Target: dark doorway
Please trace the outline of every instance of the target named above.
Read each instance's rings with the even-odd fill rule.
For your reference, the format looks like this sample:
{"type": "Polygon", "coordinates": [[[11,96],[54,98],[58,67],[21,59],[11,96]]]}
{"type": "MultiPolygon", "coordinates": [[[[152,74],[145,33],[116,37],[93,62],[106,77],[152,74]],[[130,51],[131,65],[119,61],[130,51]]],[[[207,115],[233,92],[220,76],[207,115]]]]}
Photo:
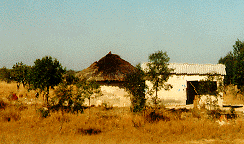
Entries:
{"type": "Polygon", "coordinates": [[[197,90],[199,83],[198,81],[187,81],[187,89],[186,94],[187,92],[187,97],[186,104],[193,104],[193,103],[195,96],[196,94],[197,96],[197,90]]]}
{"type": "Polygon", "coordinates": [[[193,104],[193,102],[196,94],[197,95],[204,95],[206,94],[215,95],[217,91],[216,92],[217,88],[217,82],[215,81],[210,81],[212,82],[206,81],[187,81],[187,88],[186,92],[187,96],[186,104],[193,104]]]}

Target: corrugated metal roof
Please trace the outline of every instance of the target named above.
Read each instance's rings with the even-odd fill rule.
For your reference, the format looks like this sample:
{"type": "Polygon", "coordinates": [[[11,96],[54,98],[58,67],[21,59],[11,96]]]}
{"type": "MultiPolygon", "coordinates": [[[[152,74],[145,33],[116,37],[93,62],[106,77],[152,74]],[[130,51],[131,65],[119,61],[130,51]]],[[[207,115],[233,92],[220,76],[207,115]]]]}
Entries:
{"type": "MultiPolygon", "coordinates": [[[[178,74],[205,74],[214,73],[222,75],[226,75],[225,66],[226,65],[220,64],[195,64],[179,63],[169,63],[169,68],[173,68],[175,70],[171,73],[178,74]]],[[[148,63],[144,63],[143,62],[142,67],[144,70],[147,66],[145,65],[148,63]]]]}

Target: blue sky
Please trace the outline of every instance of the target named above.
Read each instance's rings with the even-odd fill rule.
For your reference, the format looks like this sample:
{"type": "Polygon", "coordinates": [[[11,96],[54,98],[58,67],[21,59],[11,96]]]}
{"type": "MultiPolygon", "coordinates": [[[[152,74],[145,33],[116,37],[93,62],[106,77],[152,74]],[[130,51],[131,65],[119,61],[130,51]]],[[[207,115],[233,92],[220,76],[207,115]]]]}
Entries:
{"type": "Polygon", "coordinates": [[[148,61],[148,55],[160,50],[167,52],[170,58],[170,62],[183,63],[210,63],[214,64],[218,63],[219,58],[224,56],[234,48],[232,47],[237,39],[243,41],[244,31],[244,2],[241,0],[114,0],[112,1],[104,0],[20,0],[10,0],[6,1],[0,1],[0,67],[5,66],[10,69],[16,62],[22,62],[28,65],[33,65],[35,60],[48,55],[58,59],[65,68],[76,70],[81,70],[87,67],[104,56],[110,51],[134,65],[148,61]]]}

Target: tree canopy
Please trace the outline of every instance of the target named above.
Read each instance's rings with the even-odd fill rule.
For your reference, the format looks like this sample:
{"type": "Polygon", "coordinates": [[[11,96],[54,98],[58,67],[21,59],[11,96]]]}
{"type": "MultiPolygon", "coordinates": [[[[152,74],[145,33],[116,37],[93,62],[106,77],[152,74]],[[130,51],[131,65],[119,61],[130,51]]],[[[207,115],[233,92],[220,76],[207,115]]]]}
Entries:
{"type": "Polygon", "coordinates": [[[149,56],[149,62],[147,65],[148,67],[146,71],[147,79],[153,84],[152,91],[156,93],[155,97],[152,99],[154,99],[154,103],[157,104],[157,93],[159,90],[163,88],[167,90],[167,89],[173,87],[170,85],[169,87],[167,86],[166,85],[167,80],[169,79],[170,73],[173,69],[168,68],[168,63],[170,59],[167,54],[167,53],[162,51],[158,51],[150,55],[149,56]]]}
{"type": "Polygon", "coordinates": [[[19,62],[17,63],[14,65],[13,65],[12,69],[13,67],[12,75],[13,79],[17,82],[17,89],[19,89],[19,85],[22,83],[25,88],[25,84],[26,86],[28,79],[27,81],[28,77],[28,73],[29,67],[26,65],[22,63],[24,62],[19,62]]]}
{"type": "Polygon", "coordinates": [[[244,42],[243,42],[238,39],[233,46],[233,52],[229,52],[225,57],[219,59],[219,63],[225,64],[226,68],[226,72],[227,74],[225,77],[225,81],[224,79],[225,84],[232,84],[230,83],[237,85],[240,90],[244,85],[244,42]]]}
{"type": "Polygon", "coordinates": [[[142,71],[141,67],[139,63],[136,67],[137,68],[136,71],[133,72],[126,75],[124,84],[123,84],[126,90],[132,95],[131,100],[131,107],[133,112],[138,112],[142,110],[143,110],[144,107],[146,102],[145,95],[146,88],[145,79],[145,74],[143,70],[142,71]]]}
{"type": "Polygon", "coordinates": [[[62,66],[57,59],[54,59],[50,56],[46,56],[41,59],[37,59],[34,63],[34,67],[33,65],[31,72],[32,74],[31,83],[34,89],[39,89],[46,92],[46,98],[48,104],[48,98],[49,90],[50,86],[52,88],[62,82],[62,77],[65,71],[62,66]]]}

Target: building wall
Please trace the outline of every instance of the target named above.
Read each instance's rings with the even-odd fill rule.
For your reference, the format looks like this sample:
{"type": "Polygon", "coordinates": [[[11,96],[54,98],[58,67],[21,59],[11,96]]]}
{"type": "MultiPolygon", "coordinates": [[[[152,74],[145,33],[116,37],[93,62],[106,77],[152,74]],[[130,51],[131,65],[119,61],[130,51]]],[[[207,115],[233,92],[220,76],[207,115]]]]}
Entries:
{"type": "MultiPolygon", "coordinates": [[[[101,90],[102,96],[100,95],[95,95],[91,96],[90,105],[98,106],[101,105],[106,104],[107,106],[118,107],[130,107],[131,104],[130,99],[130,95],[122,88],[120,84],[117,85],[117,87],[114,83],[113,86],[109,85],[101,85],[101,90]]],[[[89,106],[89,100],[87,99],[85,99],[85,105],[89,106]]]]}
{"type": "MultiPolygon", "coordinates": [[[[199,81],[207,78],[207,75],[172,75],[167,82],[167,83],[172,85],[174,87],[173,88],[167,91],[163,89],[159,91],[158,92],[158,97],[161,102],[165,105],[186,105],[187,95],[187,81],[199,81]]],[[[93,105],[98,106],[104,104],[108,106],[119,107],[129,107],[131,106],[130,95],[124,89],[119,82],[117,85],[114,82],[111,86],[111,84],[105,84],[101,85],[101,88],[102,96],[98,95],[95,95],[91,96],[90,105],[93,105]]],[[[146,95],[147,101],[150,104],[152,102],[151,97],[152,96],[146,95]]],[[[218,98],[218,104],[222,106],[222,98],[218,98]]],[[[201,100],[200,101],[199,99],[200,103],[204,103],[206,97],[203,96],[201,100]]],[[[151,82],[147,81],[146,82],[150,89],[152,86],[151,82]]],[[[89,106],[89,102],[88,99],[85,99],[85,105],[89,106]]],[[[223,76],[220,77],[224,78],[223,76]]]]}
{"type": "MultiPolygon", "coordinates": [[[[205,75],[172,75],[167,82],[167,83],[172,85],[173,87],[173,88],[167,91],[163,89],[159,91],[158,92],[158,97],[161,102],[166,105],[186,105],[187,95],[187,81],[199,81],[207,78],[207,76],[205,75]]],[[[152,83],[150,81],[146,81],[146,83],[149,87],[150,88],[152,87],[152,83]]],[[[146,102],[151,103],[151,101],[152,101],[150,96],[148,95],[147,94],[148,101],[146,102]]],[[[224,77],[222,76],[221,76],[222,78],[224,77]]],[[[155,97],[155,94],[154,95],[155,97]]]]}

